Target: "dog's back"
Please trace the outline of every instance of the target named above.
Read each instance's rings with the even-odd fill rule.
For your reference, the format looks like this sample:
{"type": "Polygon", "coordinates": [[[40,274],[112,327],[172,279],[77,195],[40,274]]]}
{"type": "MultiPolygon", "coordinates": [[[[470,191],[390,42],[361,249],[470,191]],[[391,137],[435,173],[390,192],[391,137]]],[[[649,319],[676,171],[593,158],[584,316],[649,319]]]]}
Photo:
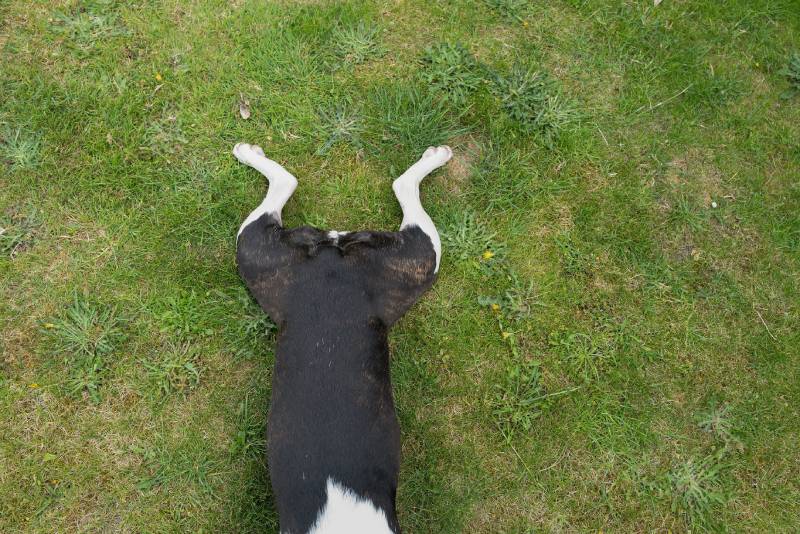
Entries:
{"type": "MultiPolygon", "coordinates": [[[[387,331],[435,280],[436,255],[430,238],[415,225],[396,232],[329,233],[307,227],[284,229],[268,214],[246,227],[239,237],[237,255],[240,273],[262,307],[279,326],[268,435],[270,473],[281,521],[281,532],[297,534],[313,531],[316,522],[332,521],[325,509],[348,501],[366,520],[385,517],[384,523],[394,532],[399,532],[394,506],[399,466],[400,432],[394,409],[389,370],[387,331]]],[[[362,532],[352,522],[345,532],[362,532]]],[[[365,525],[365,532],[381,532],[365,525]]],[[[324,531],[337,531],[329,525],[324,531]]]]}

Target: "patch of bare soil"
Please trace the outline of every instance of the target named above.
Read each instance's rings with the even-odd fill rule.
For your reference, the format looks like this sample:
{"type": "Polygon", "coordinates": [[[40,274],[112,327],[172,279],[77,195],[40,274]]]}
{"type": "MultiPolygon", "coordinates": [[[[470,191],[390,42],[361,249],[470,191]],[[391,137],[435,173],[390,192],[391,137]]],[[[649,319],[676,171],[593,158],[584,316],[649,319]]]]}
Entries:
{"type": "Polygon", "coordinates": [[[453,150],[453,157],[447,165],[445,178],[446,186],[449,192],[454,194],[458,194],[462,192],[463,188],[468,181],[482,153],[482,148],[476,139],[470,136],[455,138],[449,143],[453,150]]]}

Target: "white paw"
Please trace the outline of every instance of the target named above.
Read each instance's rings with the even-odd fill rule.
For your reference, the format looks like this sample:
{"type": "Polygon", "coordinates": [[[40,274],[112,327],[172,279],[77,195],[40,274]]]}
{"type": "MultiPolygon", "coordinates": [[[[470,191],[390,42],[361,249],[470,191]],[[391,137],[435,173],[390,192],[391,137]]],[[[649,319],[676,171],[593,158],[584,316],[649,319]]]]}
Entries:
{"type": "Polygon", "coordinates": [[[258,146],[245,143],[237,143],[233,149],[233,155],[242,163],[249,165],[256,159],[265,157],[263,150],[258,146]]]}
{"type": "Polygon", "coordinates": [[[429,161],[437,167],[441,166],[448,162],[453,157],[452,149],[446,145],[436,147],[430,147],[422,154],[421,160],[429,161]]]}

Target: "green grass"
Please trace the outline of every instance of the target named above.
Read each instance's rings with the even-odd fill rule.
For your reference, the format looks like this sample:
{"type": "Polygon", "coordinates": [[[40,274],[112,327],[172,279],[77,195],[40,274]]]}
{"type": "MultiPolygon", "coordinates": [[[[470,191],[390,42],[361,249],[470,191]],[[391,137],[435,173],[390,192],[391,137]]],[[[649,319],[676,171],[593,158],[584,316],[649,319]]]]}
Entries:
{"type": "Polygon", "coordinates": [[[283,214],[287,224],[311,223],[337,229],[396,228],[401,216],[389,184],[429,146],[448,142],[456,150],[453,161],[422,184],[423,201],[443,235],[444,252],[438,283],[392,331],[393,380],[404,445],[398,508],[405,531],[413,533],[650,532],[791,532],[799,525],[800,285],[800,91],[800,18],[795,0],[634,2],[630,0],[333,2],[21,1],[0,2],[0,444],[0,532],[278,532],[264,454],[275,328],[250,298],[236,274],[234,251],[237,226],[264,195],[264,179],[229,155],[235,141],[256,142],[299,177],[300,187],[283,214]],[[238,107],[246,99],[252,116],[242,119],[238,107]]]}

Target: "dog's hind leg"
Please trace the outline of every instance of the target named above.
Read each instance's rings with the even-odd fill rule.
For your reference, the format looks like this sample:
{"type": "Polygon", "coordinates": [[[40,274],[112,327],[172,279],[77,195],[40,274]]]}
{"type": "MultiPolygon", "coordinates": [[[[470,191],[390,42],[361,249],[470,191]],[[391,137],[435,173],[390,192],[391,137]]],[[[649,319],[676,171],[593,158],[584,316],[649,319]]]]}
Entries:
{"type": "Polygon", "coordinates": [[[279,164],[265,157],[263,150],[259,146],[243,143],[237,143],[233,149],[234,156],[241,162],[257,170],[268,179],[269,185],[265,198],[257,208],[251,212],[242,224],[237,234],[237,239],[246,226],[268,213],[274,217],[280,225],[282,209],[297,187],[297,179],[279,164]]]}
{"type": "Polygon", "coordinates": [[[422,206],[419,195],[419,186],[423,178],[449,161],[452,156],[452,151],[449,146],[429,147],[419,160],[415,163],[404,173],[393,182],[393,189],[403,211],[403,219],[400,227],[401,231],[408,226],[418,226],[431,239],[436,255],[436,271],[438,271],[441,254],[441,243],[439,235],[433,222],[422,206]]]}

